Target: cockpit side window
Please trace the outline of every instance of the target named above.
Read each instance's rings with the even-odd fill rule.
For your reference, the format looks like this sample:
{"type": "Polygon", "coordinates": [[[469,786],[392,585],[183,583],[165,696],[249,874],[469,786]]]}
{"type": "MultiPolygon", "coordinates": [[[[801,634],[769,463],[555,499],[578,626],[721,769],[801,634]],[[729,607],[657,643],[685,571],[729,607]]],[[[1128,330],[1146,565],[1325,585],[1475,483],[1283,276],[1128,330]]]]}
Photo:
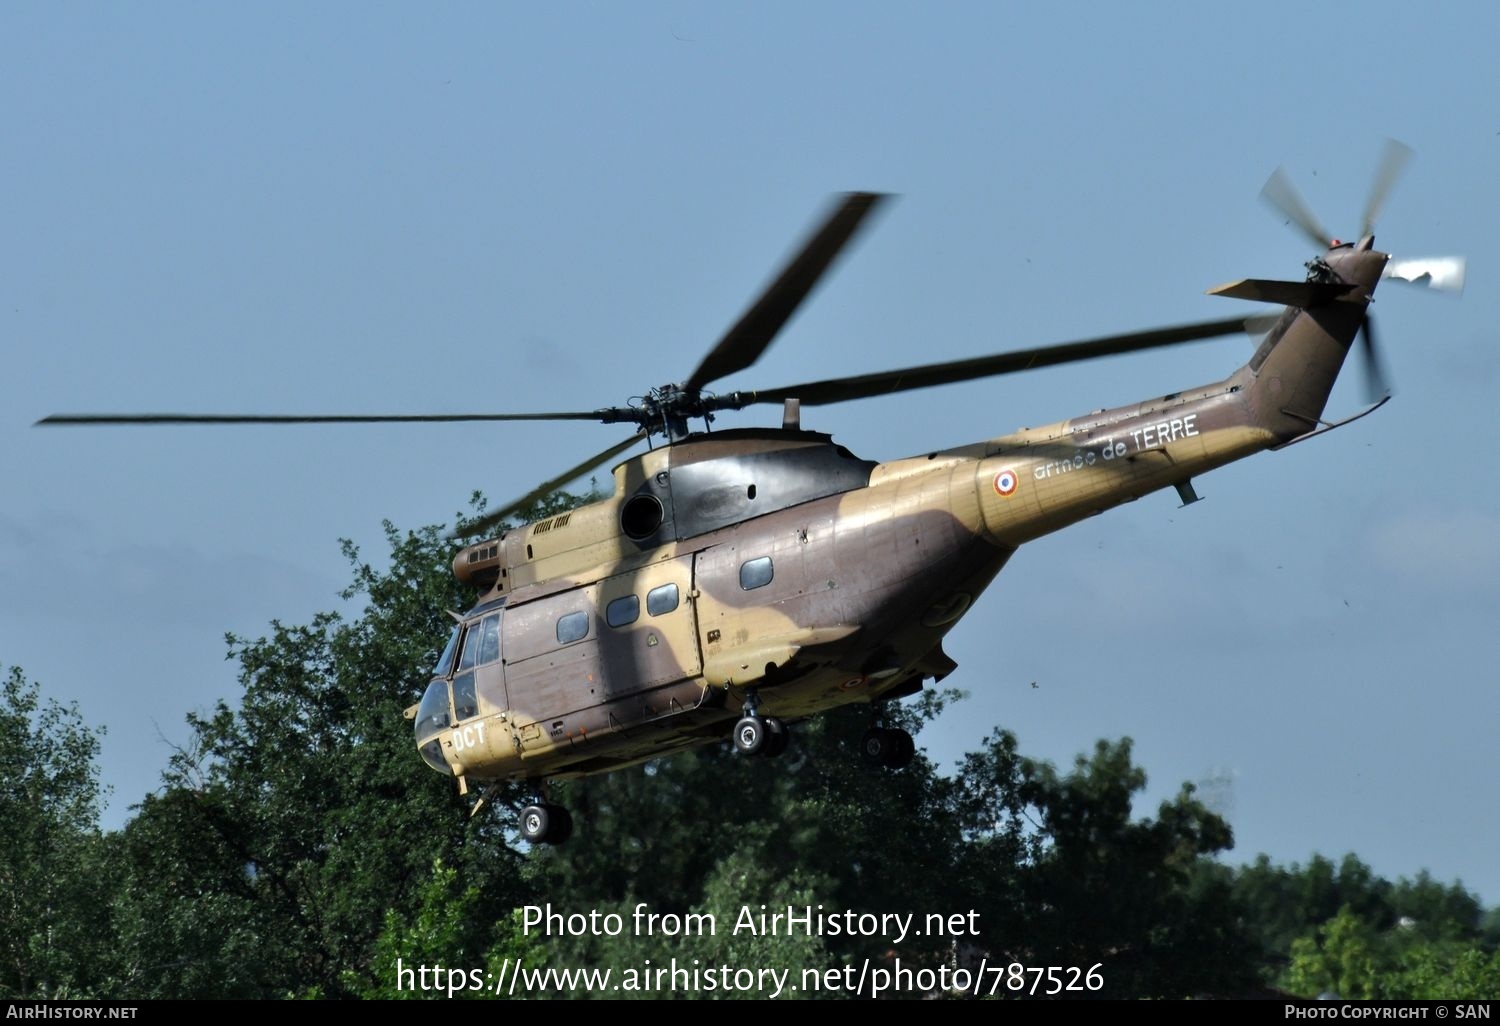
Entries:
{"type": "Polygon", "coordinates": [[[465,635],[462,654],[458,667],[459,672],[470,669],[476,664],[481,631],[478,624],[470,624],[467,629],[465,635]]]}
{"type": "Polygon", "coordinates": [[[478,663],[483,664],[491,663],[500,659],[500,613],[488,615],[483,621],[479,630],[479,636],[478,663]]]}
{"type": "Polygon", "coordinates": [[[462,628],[456,625],[433,670],[433,676],[446,676],[452,665],[462,628]]]}
{"type": "Polygon", "coordinates": [[[451,725],[451,720],[447,682],[442,679],[434,679],[429,684],[419,705],[415,723],[415,733],[419,743],[425,740],[432,735],[451,725]]]}
{"type": "Polygon", "coordinates": [[[473,673],[463,673],[453,681],[453,694],[455,719],[460,722],[471,718],[478,714],[478,707],[475,688],[475,679],[473,673]]]}

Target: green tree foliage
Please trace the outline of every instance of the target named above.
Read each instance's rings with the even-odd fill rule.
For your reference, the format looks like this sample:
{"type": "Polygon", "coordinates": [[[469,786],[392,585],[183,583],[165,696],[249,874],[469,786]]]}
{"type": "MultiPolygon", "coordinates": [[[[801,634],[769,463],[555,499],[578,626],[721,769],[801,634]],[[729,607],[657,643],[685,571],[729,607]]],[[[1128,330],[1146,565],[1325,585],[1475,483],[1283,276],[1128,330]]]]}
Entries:
{"type": "MultiPolygon", "coordinates": [[[[1018,859],[1031,849],[1021,808],[1014,800],[1019,764],[1012,736],[997,733],[984,751],[970,756],[959,779],[943,776],[921,755],[901,773],[867,768],[857,759],[857,741],[871,720],[868,707],[847,707],[796,725],[791,750],[777,760],[744,759],[722,744],[570,785],[565,794],[579,827],[565,851],[543,853],[535,862],[540,890],[582,908],[644,904],[657,913],[684,913],[705,907],[716,872],[731,873],[730,867],[756,867],[740,905],[775,909],[808,904],[797,895],[814,894],[827,908],[860,912],[981,912],[985,928],[1001,931],[1012,913],[1018,859]]],[[[941,692],[886,711],[886,723],[917,731],[954,696],[941,692]]],[[[843,958],[882,955],[890,941],[875,937],[840,940],[832,949],[843,958]]],[[[941,959],[951,955],[951,939],[927,936],[912,943],[909,955],[941,959]]]]}
{"type": "MultiPolygon", "coordinates": [[[[1441,975],[1488,987],[1495,966],[1477,945],[1481,910],[1468,893],[1421,878],[1389,885],[1353,858],[1282,870],[1265,861],[1238,872],[1209,861],[1233,842],[1228,826],[1185,789],[1143,819],[1132,808],[1146,781],[1127,740],[1101,743],[1066,772],[1022,758],[1014,735],[996,729],[947,773],[921,754],[901,772],[865,767],[855,753],[872,717],[915,734],[959,694],[940,690],[879,709],[851,705],[794,725],[790,750],[776,760],[740,757],[725,743],[555,787],[550,797],[572,809],[577,831],[566,847],[528,850],[515,839],[514,813],[531,795],[501,787],[482,812],[418,758],[403,710],[417,700],[451,623],[443,611],[471,601],[449,572],[452,545],[438,526],[405,533],[386,525],[387,558],[378,566],[346,544],[352,575],[347,611],[322,613],[303,626],[274,623],[265,638],[229,638],[242,697],[188,718],[188,737],[122,832],[97,836],[96,739],[70,710],[42,702],[17,671],[7,681],[0,739],[4,766],[0,985],[10,994],[94,993],[119,997],[415,997],[412,984],[453,986],[452,969],[489,981],[515,966],[639,968],[678,961],[794,970],[973,964],[1098,967],[1108,997],[1175,997],[1243,992],[1268,951],[1304,986],[1404,987],[1430,994],[1441,975]],[[820,907],[833,913],[916,913],[921,934],[823,935],[734,929],[744,914],[820,907]],[[616,912],[633,927],[618,935],[546,936],[523,927],[522,908],[548,904],[561,913],[616,912]],[[716,923],[713,933],[633,930],[635,909],[716,923]],[[440,967],[443,979],[400,977],[398,969],[440,967]],[[1397,928],[1416,941],[1391,947],[1383,937],[1397,928]]],[[[566,494],[524,514],[537,520],[579,502],[566,494]]]]}
{"type": "MultiPolygon", "coordinates": [[[[111,966],[119,991],[141,997],[260,997],[310,993],[329,997],[384,992],[395,970],[382,955],[396,936],[421,936],[420,918],[433,907],[434,864],[459,875],[466,925],[453,942],[461,952],[484,951],[521,897],[520,854],[507,845],[508,824],[492,816],[469,817],[469,804],[414,756],[411,728],[402,711],[419,697],[428,672],[453,625],[444,610],[465,607],[470,597],[448,570],[453,548],[441,526],[403,533],[386,523],[387,563],[379,569],[345,541],[354,580],[342,596],[358,613],[323,612],[304,626],[273,622],[270,635],[256,639],[229,637],[230,657],[240,663],[241,700],[188,716],[189,740],[171,758],[161,791],[146,798],[122,835],[123,884],[114,903],[123,930],[111,966]]],[[[586,499],[560,492],[530,512],[539,517],[586,499]]]]}
{"type": "Polygon", "coordinates": [[[1480,928],[1483,945],[1489,950],[1500,949],[1500,907],[1491,908],[1483,917],[1480,928]]]}
{"type": "MultiPolygon", "coordinates": [[[[551,940],[539,965],[607,967],[620,986],[619,990],[556,987],[547,994],[577,998],[730,998],[750,996],[807,997],[790,989],[742,992],[720,986],[679,989],[673,986],[672,970],[750,969],[800,981],[802,970],[826,968],[836,961],[825,938],[804,931],[772,933],[735,928],[745,917],[763,910],[813,909],[828,902],[835,889],[830,878],[810,869],[781,870],[762,857],[771,845],[774,828],[765,823],[738,830],[741,846],[705,871],[695,871],[689,884],[702,897],[680,913],[663,913],[658,907],[632,897],[589,905],[590,911],[618,916],[625,929],[616,934],[598,931],[551,940]]],[[[565,913],[580,908],[576,894],[547,894],[551,907],[565,913]]]]}
{"type": "MultiPolygon", "coordinates": [[[[163,790],[145,801],[122,837],[123,884],[113,904],[123,931],[112,967],[120,990],[144,997],[392,994],[396,956],[481,967],[497,951],[537,940],[514,935],[514,909],[547,902],[567,912],[646,909],[661,914],[712,913],[725,929],[711,937],[549,937],[546,957],[560,964],[633,964],[677,954],[814,968],[873,958],[933,966],[989,951],[1028,964],[1103,964],[1110,995],[1176,996],[1238,977],[1221,966],[1242,964],[1222,895],[1193,893],[1186,867],[1229,843],[1228,828],[1184,793],[1153,821],[1131,822],[1129,801],[1145,783],[1125,744],[1105,746],[1066,777],[1021,759],[1014,736],[997,730],[950,775],[920,755],[902,772],[869,769],[854,754],[873,711],[851,706],[797,725],[792,750],[778,760],[744,759],[722,744],[555,788],[579,825],[567,847],[524,852],[514,845],[512,813],[528,796],[513,788],[495,794],[490,809],[473,818],[451,784],[417,759],[402,708],[415,700],[449,625],[441,610],[465,604],[447,568],[450,549],[438,527],[404,534],[388,526],[389,563],[379,570],[347,547],[355,579],[345,598],[364,603],[357,616],[323,613],[302,627],[277,624],[265,639],[230,639],[243,687],[241,702],[189,717],[190,741],[172,758],[163,790]],[[973,935],[926,931],[896,944],[889,936],[771,937],[729,930],[743,907],[811,906],[857,912],[975,915],[973,935]]],[[[956,696],[939,692],[880,710],[884,723],[916,732],[956,696]]],[[[565,496],[531,519],[571,504],[565,496]]]]}
{"type": "Polygon", "coordinates": [[[162,792],[147,799],[124,833],[128,874],[120,911],[135,924],[120,952],[119,980],[130,992],[144,996],[266,996],[315,990],[331,997],[377,986],[385,969],[371,964],[371,953],[391,911],[415,915],[436,859],[455,867],[481,895],[481,912],[492,922],[515,904],[518,857],[504,843],[504,830],[491,818],[470,819],[452,787],[413,757],[410,729],[402,710],[415,699],[451,625],[443,611],[464,601],[446,569],[451,547],[437,527],[403,534],[387,524],[390,566],[379,572],[346,543],[355,579],[344,598],[362,598],[366,607],[353,619],[325,612],[303,627],[277,624],[265,639],[230,638],[232,656],[241,664],[242,701],[189,717],[190,740],[171,760],[162,792]]]}
{"type": "Polygon", "coordinates": [[[1295,993],[1312,996],[1328,993],[1354,999],[1370,999],[1376,997],[1379,989],[1378,944],[1375,930],[1348,906],[1319,929],[1320,939],[1300,938],[1292,944],[1292,963],[1287,975],[1287,986],[1295,993]]]}
{"type": "Polygon", "coordinates": [[[1382,989],[1386,997],[1414,1000],[1472,999],[1494,1001],[1500,993],[1500,951],[1456,942],[1423,942],[1402,953],[1392,981],[1382,989]]]}
{"type": "Polygon", "coordinates": [[[1373,892],[1373,876],[1360,861],[1348,855],[1339,865],[1322,856],[1314,856],[1305,867],[1294,864],[1289,867],[1277,866],[1264,855],[1234,875],[1235,894],[1249,909],[1263,947],[1269,951],[1287,952],[1294,940],[1336,915],[1341,907],[1347,906],[1358,911],[1370,912],[1380,908],[1382,896],[1373,892]]]}
{"type": "MultiPolygon", "coordinates": [[[[477,885],[460,883],[456,870],[437,861],[429,879],[419,888],[415,910],[406,917],[394,909],[387,911],[384,927],[374,946],[370,961],[373,974],[347,970],[348,991],[366,999],[480,998],[488,995],[496,979],[503,979],[503,963],[511,959],[541,966],[545,953],[539,941],[525,933],[520,909],[494,923],[487,922],[485,903],[477,885]]],[[[323,996],[316,991],[307,996],[323,996]]]]}
{"type": "MultiPolygon", "coordinates": [[[[720,744],[573,784],[566,792],[578,826],[566,849],[540,853],[535,860],[540,890],[577,906],[632,910],[638,903],[663,916],[712,910],[718,923],[718,941],[702,949],[744,956],[765,947],[755,934],[731,932],[742,908],[786,911],[787,904],[874,913],[970,909],[985,890],[967,871],[979,861],[965,852],[960,788],[921,756],[900,773],[864,767],[855,756],[856,742],[871,718],[867,708],[845,708],[795,725],[791,750],[776,760],[746,759],[720,744]]],[[[887,721],[916,729],[942,706],[945,696],[928,696],[908,708],[890,709],[887,721]]],[[[827,951],[845,959],[881,956],[890,941],[877,938],[839,938],[827,951]]],[[[633,963],[670,953],[657,942],[626,939],[610,946],[615,959],[633,963]]],[[[951,945],[942,938],[925,938],[910,947],[911,956],[948,957],[951,945]]],[[[599,948],[587,941],[567,941],[555,948],[569,957],[594,957],[599,948]]],[[[799,942],[782,938],[770,946],[790,954],[799,942]]],[[[998,827],[1018,831],[1016,818],[998,827]]]]}
{"type": "MultiPolygon", "coordinates": [[[[805,967],[899,956],[909,965],[952,964],[965,953],[1029,965],[1102,965],[1108,995],[1165,997],[1240,992],[1256,982],[1250,943],[1239,927],[1227,885],[1196,886],[1192,869],[1200,858],[1230,846],[1228,827],[1185,792],[1162,805],[1156,820],[1133,821],[1130,804],[1146,778],[1131,762],[1129,741],[1103,745],[1066,775],[1019,757],[1014,736],[998,730],[950,778],[922,757],[901,773],[869,770],[851,756],[870,713],[851,707],[796,726],[796,747],[781,763],[742,759],[721,747],[578,783],[568,790],[581,826],[565,852],[547,852],[534,862],[553,904],[569,910],[607,909],[625,916],[639,903],[660,914],[719,909],[719,930],[726,931],[740,909],[816,906],[858,912],[977,913],[978,935],[908,937],[897,947],[888,936],[819,938],[823,948],[797,954],[805,967]],[[727,881],[745,881],[737,899],[727,881]]],[[[621,966],[672,957],[682,946],[627,936],[603,942],[594,937],[556,939],[550,948],[561,961],[621,966]]],[[[918,729],[954,696],[939,692],[889,713],[911,729],[918,729]]],[[[695,952],[721,949],[701,941],[688,947],[695,952]]]]}
{"type": "Polygon", "coordinates": [[[1315,967],[1309,958],[1327,942],[1326,931],[1337,926],[1335,949],[1343,961],[1357,937],[1389,937],[1370,950],[1404,950],[1418,944],[1429,944],[1434,953],[1473,946],[1492,951],[1497,945],[1485,935],[1485,912],[1477,898],[1459,883],[1440,884],[1423,871],[1412,879],[1386,880],[1351,853],[1336,861],[1316,855],[1305,865],[1276,866],[1263,854],[1252,865],[1236,870],[1204,865],[1199,872],[1220,882],[1227,881],[1256,945],[1268,979],[1278,979],[1300,993],[1315,986],[1354,996],[1334,985],[1339,978],[1325,958],[1315,967]],[[1292,962],[1299,962],[1301,976],[1289,984],[1285,976],[1292,962]]]}
{"type": "Polygon", "coordinates": [[[1327,993],[1350,999],[1493,999],[1500,991],[1500,952],[1486,951],[1478,944],[1454,939],[1435,939],[1420,932],[1412,920],[1401,920],[1394,929],[1381,931],[1347,905],[1310,935],[1294,940],[1284,982],[1290,992],[1309,997],[1327,993]]]}
{"type": "Polygon", "coordinates": [[[1461,884],[1445,885],[1434,880],[1424,869],[1413,879],[1400,879],[1390,890],[1391,910],[1398,924],[1427,940],[1470,940],[1482,934],[1485,911],[1476,896],[1463,888],[1461,884]]]}
{"type": "Polygon", "coordinates": [[[1202,993],[1233,996],[1255,985],[1250,942],[1238,925],[1227,886],[1194,885],[1194,869],[1204,857],[1232,847],[1229,825],[1197,801],[1189,784],[1172,800],[1161,804],[1156,819],[1132,819],[1132,799],[1147,784],[1144,772],[1132,764],[1130,740],[1098,743],[1091,758],[1078,757],[1070,774],[1061,777],[1051,766],[1024,763],[1022,796],[1037,809],[1046,847],[1025,880],[1026,939],[1046,964],[1085,966],[1102,961],[1110,995],[1181,997],[1202,993]]]}
{"type": "Polygon", "coordinates": [[[0,997],[86,997],[97,987],[99,958],[108,929],[107,918],[95,911],[106,906],[108,846],[96,829],[101,795],[96,766],[101,734],[86,727],[76,707],[41,700],[39,688],[13,667],[0,684],[0,997]]]}

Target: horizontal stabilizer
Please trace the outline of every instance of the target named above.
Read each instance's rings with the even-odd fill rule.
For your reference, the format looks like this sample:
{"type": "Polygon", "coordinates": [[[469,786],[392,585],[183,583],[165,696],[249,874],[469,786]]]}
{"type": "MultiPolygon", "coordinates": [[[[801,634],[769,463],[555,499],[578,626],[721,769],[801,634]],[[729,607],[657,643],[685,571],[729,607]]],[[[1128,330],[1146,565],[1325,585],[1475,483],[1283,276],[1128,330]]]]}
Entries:
{"type": "Polygon", "coordinates": [[[1258,279],[1244,279],[1208,290],[1208,294],[1277,304],[1302,308],[1308,308],[1343,298],[1353,292],[1358,286],[1348,284],[1258,279]]]}

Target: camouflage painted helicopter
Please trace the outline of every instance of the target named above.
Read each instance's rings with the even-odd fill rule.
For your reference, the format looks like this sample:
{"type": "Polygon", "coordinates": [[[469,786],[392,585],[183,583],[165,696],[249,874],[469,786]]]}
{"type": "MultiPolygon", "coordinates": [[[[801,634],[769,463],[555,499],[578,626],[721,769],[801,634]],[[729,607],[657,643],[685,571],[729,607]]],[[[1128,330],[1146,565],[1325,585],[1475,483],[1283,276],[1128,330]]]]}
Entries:
{"type": "Polygon", "coordinates": [[[874,723],[862,739],[861,756],[872,765],[900,768],[915,754],[910,735],[878,724],[878,709],[955,669],[942,641],[1021,544],[1115,506],[1170,486],[1186,504],[1196,501],[1193,477],[1242,457],[1313,437],[1372,412],[1386,400],[1367,309],[1382,275],[1461,289],[1460,260],[1398,262],[1373,249],[1372,220],[1409,151],[1392,146],[1378,176],[1357,243],[1330,242],[1279,170],[1264,193],[1322,249],[1301,281],[1241,280],[1211,293],[1285,305],[1248,362],[1223,380],[1001,437],[882,463],[867,461],[800,423],[800,406],[834,403],[1238,333],[1247,325],[1240,317],[766,390],[711,393],[706,386],[755,363],[883,197],[865,193],[845,195],[780,274],[683,382],[657,388],[629,405],[584,412],[410,416],[62,415],[41,423],[223,423],[585,419],[637,425],[634,433],[466,528],[465,535],[497,533],[458,551],[452,571],[478,592],[476,604],[460,617],[419,702],[407,710],[422,759],[461,788],[522,780],[536,784],[539,797],[521,812],[520,831],[531,842],[561,843],[573,830],[567,810],[540,797],[546,780],[605,772],[726,738],[745,756],[775,757],[788,746],[788,724],[850,702],[870,703],[874,723]],[[665,440],[615,465],[608,498],[522,527],[499,530],[505,518],[640,443],[665,440]],[[1367,408],[1341,421],[1324,421],[1323,408],[1355,338],[1362,338],[1373,396],[1367,408]],[[715,414],[756,404],[782,405],[781,427],[709,431],[715,414]]]}

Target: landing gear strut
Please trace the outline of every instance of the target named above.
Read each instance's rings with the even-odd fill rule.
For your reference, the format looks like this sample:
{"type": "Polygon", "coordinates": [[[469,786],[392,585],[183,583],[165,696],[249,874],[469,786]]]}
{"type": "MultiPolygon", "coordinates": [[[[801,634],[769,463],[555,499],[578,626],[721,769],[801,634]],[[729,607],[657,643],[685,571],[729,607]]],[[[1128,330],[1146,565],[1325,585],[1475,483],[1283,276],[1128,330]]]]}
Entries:
{"type": "Polygon", "coordinates": [[[762,717],[759,712],[759,700],[757,692],[753,689],[747,693],[743,708],[744,714],[735,724],[732,735],[735,747],[741,753],[747,755],[762,755],[773,759],[785,751],[790,739],[789,731],[783,721],[776,717],[762,717]]]}
{"type": "Polygon", "coordinates": [[[915,754],[915,742],[905,729],[873,726],[864,734],[860,744],[861,755],[866,764],[875,767],[882,766],[893,769],[900,769],[909,765],[915,754]]]}

